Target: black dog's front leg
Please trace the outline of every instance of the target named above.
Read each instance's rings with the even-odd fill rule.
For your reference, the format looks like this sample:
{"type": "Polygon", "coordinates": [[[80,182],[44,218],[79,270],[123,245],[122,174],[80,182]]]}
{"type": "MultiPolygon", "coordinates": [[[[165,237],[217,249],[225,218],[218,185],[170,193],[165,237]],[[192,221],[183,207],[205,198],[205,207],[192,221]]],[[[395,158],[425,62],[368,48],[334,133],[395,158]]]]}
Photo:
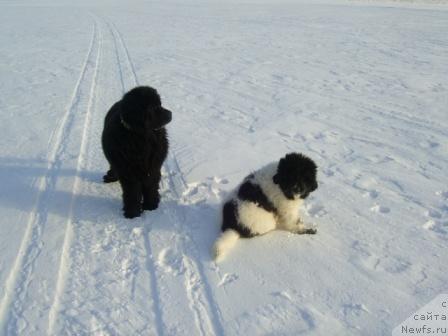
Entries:
{"type": "Polygon", "coordinates": [[[142,187],[140,182],[136,180],[124,180],[120,179],[120,183],[122,188],[123,194],[123,204],[124,216],[127,218],[132,218],[140,216],[142,211],[141,203],[142,197],[142,187]]]}
{"type": "Polygon", "coordinates": [[[144,179],[143,186],[143,210],[153,210],[157,209],[160,201],[159,186],[160,181],[161,177],[160,171],[158,171],[148,176],[144,179]]]}

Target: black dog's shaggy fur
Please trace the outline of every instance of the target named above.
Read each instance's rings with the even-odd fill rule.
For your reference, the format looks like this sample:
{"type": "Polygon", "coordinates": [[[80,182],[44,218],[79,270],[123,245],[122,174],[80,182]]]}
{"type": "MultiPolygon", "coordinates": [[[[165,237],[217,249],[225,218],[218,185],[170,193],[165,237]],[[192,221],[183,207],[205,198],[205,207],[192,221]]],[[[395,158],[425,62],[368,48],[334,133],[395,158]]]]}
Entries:
{"type": "Polygon", "coordinates": [[[168,153],[168,142],[167,133],[164,126],[171,121],[172,113],[161,106],[161,99],[156,90],[150,87],[136,87],[124,95],[122,99],[113,105],[106,115],[102,137],[102,145],[104,153],[110,165],[110,169],[103,178],[105,183],[120,181],[123,193],[123,208],[125,217],[130,218],[139,216],[143,210],[153,210],[157,208],[160,200],[159,189],[159,184],[161,176],[161,167],[168,153]]]}

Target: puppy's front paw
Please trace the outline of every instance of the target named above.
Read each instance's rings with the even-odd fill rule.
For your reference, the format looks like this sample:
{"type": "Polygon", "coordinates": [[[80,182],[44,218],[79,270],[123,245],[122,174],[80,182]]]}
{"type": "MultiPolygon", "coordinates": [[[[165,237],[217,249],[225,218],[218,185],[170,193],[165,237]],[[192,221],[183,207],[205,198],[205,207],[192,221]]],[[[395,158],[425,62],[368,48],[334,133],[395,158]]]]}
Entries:
{"type": "Polygon", "coordinates": [[[316,234],[317,232],[317,230],[313,228],[308,228],[304,230],[303,234],[316,234]]]}
{"type": "Polygon", "coordinates": [[[317,230],[313,228],[308,228],[300,227],[300,228],[294,231],[294,233],[299,234],[316,234],[317,232],[317,230]]]}

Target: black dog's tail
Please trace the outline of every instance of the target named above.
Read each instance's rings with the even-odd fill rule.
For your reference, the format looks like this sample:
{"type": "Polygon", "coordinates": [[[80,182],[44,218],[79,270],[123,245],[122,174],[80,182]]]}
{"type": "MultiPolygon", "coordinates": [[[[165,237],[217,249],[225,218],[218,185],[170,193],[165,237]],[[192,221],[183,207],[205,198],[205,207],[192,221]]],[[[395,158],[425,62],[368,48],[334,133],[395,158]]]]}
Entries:
{"type": "Polygon", "coordinates": [[[224,231],[221,235],[216,241],[213,247],[213,259],[217,262],[222,261],[229,251],[233,248],[240,237],[240,234],[236,231],[231,229],[227,229],[229,230],[224,231]]]}

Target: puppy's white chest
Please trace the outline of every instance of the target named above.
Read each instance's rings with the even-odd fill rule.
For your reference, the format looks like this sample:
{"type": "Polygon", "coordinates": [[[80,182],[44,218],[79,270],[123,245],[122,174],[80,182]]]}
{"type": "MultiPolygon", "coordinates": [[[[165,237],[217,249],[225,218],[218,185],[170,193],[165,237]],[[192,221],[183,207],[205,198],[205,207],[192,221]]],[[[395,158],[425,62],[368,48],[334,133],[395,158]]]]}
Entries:
{"type": "Polygon", "coordinates": [[[299,223],[300,221],[299,211],[299,207],[303,204],[303,200],[300,199],[292,201],[287,201],[280,204],[277,209],[277,224],[279,229],[289,230],[300,224],[299,223]]]}

